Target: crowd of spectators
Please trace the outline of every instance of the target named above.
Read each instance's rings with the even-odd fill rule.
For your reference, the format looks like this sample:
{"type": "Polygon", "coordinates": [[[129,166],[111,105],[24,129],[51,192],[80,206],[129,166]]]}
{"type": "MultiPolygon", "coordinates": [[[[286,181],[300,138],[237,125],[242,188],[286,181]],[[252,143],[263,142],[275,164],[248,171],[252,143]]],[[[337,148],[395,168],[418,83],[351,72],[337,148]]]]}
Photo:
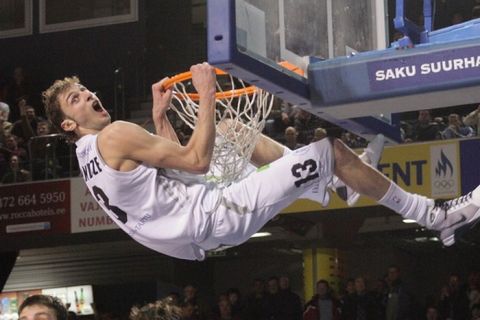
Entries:
{"type": "MultiPolygon", "coordinates": [[[[197,288],[190,284],[184,287],[183,295],[173,291],[157,303],[147,305],[145,310],[166,303],[178,309],[179,319],[188,320],[317,320],[323,319],[338,320],[411,320],[415,319],[438,320],[480,320],[480,273],[476,271],[469,274],[467,281],[463,284],[458,274],[451,274],[438,294],[418,302],[412,291],[403,281],[398,266],[390,266],[384,277],[375,281],[370,288],[365,277],[360,276],[347,280],[343,288],[337,291],[333,289],[329,282],[323,279],[317,281],[315,294],[307,302],[291,290],[288,276],[271,277],[267,280],[255,279],[249,292],[244,295],[236,288],[231,288],[219,295],[213,304],[209,304],[198,292],[197,288]]],[[[132,311],[137,315],[142,308],[134,307],[132,311]]]]}
{"type": "Polygon", "coordinates": [[[39,93],[31,87],[22,67],[16,67],[10,80],[0,81],[0,183],[5,184],[10,183],[57,178],[70,176],[72,171],[72,163],[71,159],[72,149],[57,133],[53,132],[49,122],[40,115],[43,111],[39,101],[39,93]]]}

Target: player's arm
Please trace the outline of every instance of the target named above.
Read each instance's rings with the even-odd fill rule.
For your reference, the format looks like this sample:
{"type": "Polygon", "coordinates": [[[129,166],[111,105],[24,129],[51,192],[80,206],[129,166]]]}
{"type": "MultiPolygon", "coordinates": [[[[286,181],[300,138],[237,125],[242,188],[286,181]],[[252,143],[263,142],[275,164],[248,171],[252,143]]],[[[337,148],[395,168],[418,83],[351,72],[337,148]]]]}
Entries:
{"type": "Polygon", "coordinates": [[[180,142],[177,135],[168,118],[166,113],[170,106],[172,95],[172,89],[165,89],[163,84],[169,78],[165,78],[160,81],[152,85],[153,106],[152,107],[152,118],[155,126],[156,134],[160,136],[164,137],[176,143],[180,144],[180,142]]]}
{"type": "Polygon", "coordinates": [[[100,133],[98,144],[100,152],[107,163],[114,168],[120,168],[122,161],[131,160],[139,162],[144,162],[157,167],[176,169],[194,173],[205,173],[209,169],[215,138],[215,123],[214,119],[215,99],[215,73],[213,68],[207,64],[191,66],[192,80],[195,87],[200,96],[200,104],[197,124],[187,145],[182,146],[166,138],[150,134],[145,130],[135,124],[119,121],[108,126],[100,133]]]}

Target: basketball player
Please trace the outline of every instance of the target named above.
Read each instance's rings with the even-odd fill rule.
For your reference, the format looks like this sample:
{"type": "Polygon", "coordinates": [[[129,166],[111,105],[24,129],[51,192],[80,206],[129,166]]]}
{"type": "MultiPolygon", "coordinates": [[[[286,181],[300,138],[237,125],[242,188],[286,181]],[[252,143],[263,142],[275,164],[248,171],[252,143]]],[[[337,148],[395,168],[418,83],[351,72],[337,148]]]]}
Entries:
{"type": "Polygon", "coordinates": [[[252,156],[252,162],[258,166],[257,170],[241,180],[221,189],[200,179],[198,175],[208,171],[215,139],[215,90],[216,78],[213,66],[204,63],[191,66],[192,82],[200,97],[197,124],[186,146],[179,145],[177,137],[165,114],[170,104],[172,92],[163,88],[162,81],[153,85],[153,118],[157,134],[153,135],[137,125],[121,121],[111,122],[110,117],[95,94],[80,84],[76,77],[57,81],[43,94],[47,115],[54,125],[77,143],[76,153],[83,176],[90,191],[104,211],[126,232],[139,243],[164,254],[183,259],[204,260],[205,251],[240,244],[246,241],[272,218],[296,199],[306,194],[324,205],[328,205],[328,190],[334,175],[352,190],[369,197],[407,218],[414,219],[420,224],[441,232],[441,238],[446,245],[453,245],[455,229],[477,221],[480,214],[480,197],[478,189],[466,196],[436,207],[433,200],[403,190],[361,159],[340,141],[326,138],[291,152],[265,136],[260,137],[252,156]]]}

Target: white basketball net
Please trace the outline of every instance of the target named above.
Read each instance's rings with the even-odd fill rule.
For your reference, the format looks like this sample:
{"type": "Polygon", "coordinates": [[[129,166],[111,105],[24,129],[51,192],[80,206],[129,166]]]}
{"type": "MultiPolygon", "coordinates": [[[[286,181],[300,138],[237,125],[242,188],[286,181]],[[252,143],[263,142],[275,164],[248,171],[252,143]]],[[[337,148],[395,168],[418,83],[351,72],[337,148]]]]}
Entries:
{"type": "MultiPolygon", "coordinates": [[[[274,97],[267,92],[256,87],[250,95],[246,93],[235,97],[216,99],[216,117],[217,133],[210,170],[206,175],[207,181],[212,181],[221,186],[225,186],[241,177],[245,172],[258,139],[265,126],[265,122],[272,108],[274,97]],[[228,126],[218,126],[228,120],[228,126]]],[[[193,130],[197,120],[199,102],[191,99],[188,94],[186,86],[182,81],[173,85],[174,91],[171,108],[176,112],[182,121],[193,130]]],[[[242,80],[235,80],[231,75],[221,77],[229,77],[231,88],[224,90],[217,80],[217,92],[227,92],[248,87],[242,80]]]]}

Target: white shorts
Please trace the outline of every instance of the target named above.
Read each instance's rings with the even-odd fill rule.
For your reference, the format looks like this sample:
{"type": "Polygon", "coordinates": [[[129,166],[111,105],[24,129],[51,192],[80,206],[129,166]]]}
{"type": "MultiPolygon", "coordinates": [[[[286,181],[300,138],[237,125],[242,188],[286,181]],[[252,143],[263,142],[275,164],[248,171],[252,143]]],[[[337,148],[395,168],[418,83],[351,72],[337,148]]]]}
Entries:
{"type": "Polygon", "coordinates": [[[318,202],[322,202],[325,197],[327,184],[331,181],[333,174],[334,162],[332,144],[328,139],[324,139],[294,151],[266,166],[259,168],[244,179],[225,188],[220,195],[220,205],[212,215],[213,223],[210,235],[198,245],[205,250],[215,249],[221,246],[229,246],[238,245],[246,241],[276,215],[306,192],[318,195],[318,202]]]}

